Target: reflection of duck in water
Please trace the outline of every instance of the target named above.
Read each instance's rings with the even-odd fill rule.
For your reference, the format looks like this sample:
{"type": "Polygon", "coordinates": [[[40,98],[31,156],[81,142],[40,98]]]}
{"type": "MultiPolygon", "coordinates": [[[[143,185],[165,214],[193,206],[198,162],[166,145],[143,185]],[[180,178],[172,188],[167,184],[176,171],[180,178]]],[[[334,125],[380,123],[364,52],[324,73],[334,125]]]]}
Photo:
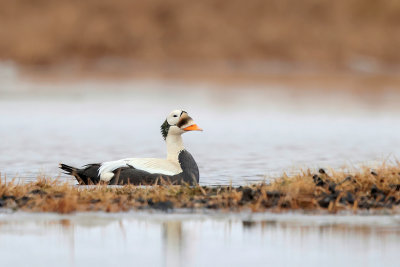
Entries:
{"type": "Polygon", "coordinates": [[[167,220],[162,224],[163,236],[162,240],[163,245],[164,259],[164,266],[174,266],[172,267],[186,266],[187,265],[182,256],[186,253],[186,249],[191,246],[187,243],[185,247],[183,247],[184,237],[182,230],[182,221],[173,221],[167,220]]]}
{"type": "Polygon", "coordinates": [[[199,172],[197,164],[191,155],[184,147],[181,135],[188,131],[202,131],[188,115],[184,110],[175,110],[170,113],[161,127],[161,132],[167,144],[167,159],[151,158],[130,158],[107,162],[96,164],[89,164],[80,169],[63,164],[60,164],[60,168],[68,174],[73,175],[78,180],[79,184],[96,184],[102,181],[111,184],[153,184],[160,180],[160,178],[175,184],[180,184],[184,182],[192,185],[199,182],[199,172]]]}

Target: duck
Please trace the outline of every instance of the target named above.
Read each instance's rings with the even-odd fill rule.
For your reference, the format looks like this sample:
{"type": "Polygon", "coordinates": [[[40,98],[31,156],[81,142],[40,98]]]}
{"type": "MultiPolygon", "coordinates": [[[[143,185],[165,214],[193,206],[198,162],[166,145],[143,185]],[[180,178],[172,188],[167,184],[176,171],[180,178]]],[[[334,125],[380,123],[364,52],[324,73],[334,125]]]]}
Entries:
{"type": "Polygon", "coordinates": [[[103,183],[110,185],[122,185],[126,184],[137,185],[149,185],[160,184],[166,182],[179,185],[184,184],[194,185],[198,184],[200,179],[199,170],[196,162],[192,156],[185,148],[182,138],[182,134],[192,131],[203,131],[184,110],[179,109],[171,111],[161,126],[161,134],[166,143],[167,153],[167,158],[128,158],[100,163],[87,164],[80,168],[73,167],[62,163],[58,166],[65,174],[74,176],[80,185],[87,185],[103,183]]]}

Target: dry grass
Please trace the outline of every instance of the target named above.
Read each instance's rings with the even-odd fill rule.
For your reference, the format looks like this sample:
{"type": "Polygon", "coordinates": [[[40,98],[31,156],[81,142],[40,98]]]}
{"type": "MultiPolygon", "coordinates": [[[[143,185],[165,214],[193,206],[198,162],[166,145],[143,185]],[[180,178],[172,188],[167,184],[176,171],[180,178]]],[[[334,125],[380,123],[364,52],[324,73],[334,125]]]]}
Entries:
{"type": "Polygon", "coordinates": [[[342,210],[354,211],[383,209],[393,213],[399,213],[400,197],[400,165],[394,166],[384,166],[372,172],[367,169],[351,175],[345,172],[331,171],[329,175],[322,169],[315,175],[309,171],[290,178],[285,175],[269,184],[262,183],[241,187],[203,187],[175,186],[171,185],[142,187],[138,186],[109,187],[102,185],[91,187],[84,187],[74,186],[51,179],[39,178],[37,182],[25,184],[1,181],[0,186],[0,206],[7,209],[37,212],[51,212],[64,213],[92,211],[118,212],[131,210],[148,209],[170,210],[183,208],[192,210],[207,209],[226,211],[233,211],[250,210],[254,212],[270,211],[281,212],[292,210],[314,210],[319,211],[326,210],[332,213],[342,210]]]}

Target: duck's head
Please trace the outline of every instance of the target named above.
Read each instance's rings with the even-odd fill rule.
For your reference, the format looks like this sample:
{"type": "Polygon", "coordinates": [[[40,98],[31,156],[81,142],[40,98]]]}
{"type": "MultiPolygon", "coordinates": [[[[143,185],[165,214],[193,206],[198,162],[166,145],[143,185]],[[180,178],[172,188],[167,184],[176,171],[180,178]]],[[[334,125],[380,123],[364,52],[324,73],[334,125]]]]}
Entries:
{"type": "Polygon", "coordinates": [[[168,135],[180,135],[186,132],[191,131],[202,131],[202,129],[198,127],[190,116],[188,116],[187,112],[182,110],[174,110],[169,114],[164,122],[161,126],[161,132],[163,136],[164,139],[166,139],[168,135]]]}

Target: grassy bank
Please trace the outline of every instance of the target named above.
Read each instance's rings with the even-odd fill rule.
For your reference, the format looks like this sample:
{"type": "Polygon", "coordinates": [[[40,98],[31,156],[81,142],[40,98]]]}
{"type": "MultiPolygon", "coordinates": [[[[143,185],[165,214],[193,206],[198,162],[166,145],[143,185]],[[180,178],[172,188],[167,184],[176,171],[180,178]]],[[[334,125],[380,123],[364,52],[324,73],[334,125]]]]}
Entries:
{"type": "Polygon", "coordinates": [[[261,183],[247,186],[235,187],[206,187],[198,186],[194,187],[169,185],[159,186],[138,186],[108,187],[104,185],[89,187],[72,186],[66,183],[62,183],[53,179],[39,178],[37,182],[27,184],[2,181],[0,185],[0,207],[7,209],[37,212],[50,212],[65,213],[91,211],[117,212],[133,210],[153,209],[166,211],[177,209],[202,210],[206,209],[236,212],[244,210],[250,210],[254,212],[270,211],[275,212],[283,212],[293,210],[320,211],[324,210],[333,213],[342,210],[354,211],[383,209],[391,213],[400,213],[400,165],[397,166],[384,166],[374,171],[367,169],[350,175],[345,172],[326,171],[321,169],[315,174],[308,171],[293,177],[282,176],[269,184],[261,183]]]}
{"type": "Polygon", "coordinates": [[[126,58],[145,62],[176,61],[232,61],[236,62],[257,61],[281,61],[311,63],[338,67],[350,64],[373,64],[378,61],[387,64],[400,64],[400,57],[398,50],[400,43],[400,5],[398,1],[390,0],[373,1],[365,0],[318,1],[312,0],[295,1],[263,0],[239,1],[208,0],[202,1],[166,0],[130,1],[125,0],[105,1],[92,0],[76,1],[57,0],[59,1],[43,0],[32,2],[22,0],[0,1],[0,59],[11,60],[27,65],[34,64],[44,65],[64,62],[73,59],[85,61],[106,58],[126,58]]]}

